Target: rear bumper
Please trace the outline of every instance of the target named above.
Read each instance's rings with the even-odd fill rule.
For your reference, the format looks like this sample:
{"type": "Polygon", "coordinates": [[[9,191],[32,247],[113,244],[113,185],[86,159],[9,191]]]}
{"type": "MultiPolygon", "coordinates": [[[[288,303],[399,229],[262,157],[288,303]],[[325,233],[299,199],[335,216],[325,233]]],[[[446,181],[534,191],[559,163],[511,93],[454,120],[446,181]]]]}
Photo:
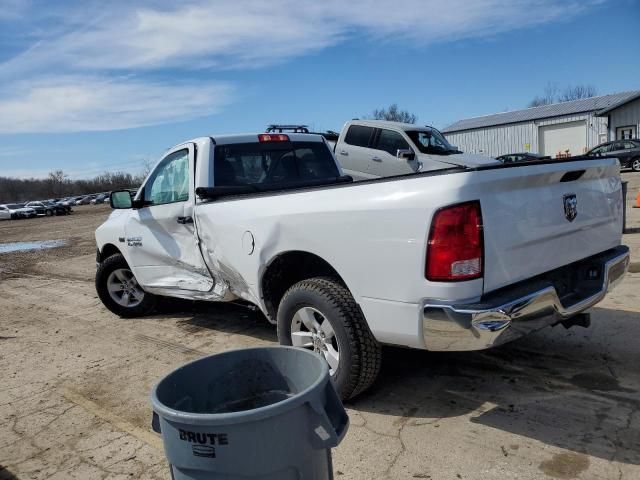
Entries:
{"type": "Polygon", "coordinates": [[[526,284],[504,289],[496,294],[487,295],[487,299],[475,304],[462,305],[426,304],[423,309],[423,337],[427,349],[435,351],[461,351],[485,349],[511,341],[544,327],[549,326],[570,318],[597,304],[612,289],[621,281],[629,266],[629,250],[625,245],[616,248],[564,268],[579,270],[598,271],[600,280],[594,288],[592,284],[586,289],[579,281],[574,291],[564,295],[562,301],[554,284],[549,280],[541,278],[526,284]]]}

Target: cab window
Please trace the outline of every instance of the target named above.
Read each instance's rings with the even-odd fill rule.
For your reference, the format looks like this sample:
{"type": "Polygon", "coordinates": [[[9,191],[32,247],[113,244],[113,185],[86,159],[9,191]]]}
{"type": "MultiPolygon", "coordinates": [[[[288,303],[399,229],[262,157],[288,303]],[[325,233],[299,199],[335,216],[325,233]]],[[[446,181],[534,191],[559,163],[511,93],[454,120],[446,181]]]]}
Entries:
{"type": "Polygon", "coordinates": [[[374,128],[365,126],[355,125],[351,125],[348,130],[344,140],[347,144],[355,146],[364,147],[368,147],[374,128]]]}
{"type": "Polygon", "coordinates": [[[220,145],[216,147],[214,165],[215,186],[237,186],[257,184],[276,184],[286,182],[309,181],[339,177],[339,172],[332,156],[325,143],[317,142],[276,142],[272,143],[253,143],[220,145]]]}
{"type": "Polygon", "coordinates": [[[144,198],[146,205],[156,205],[187,201],[189,198],[189,151],[185,149],[173,153],[167,156],[158,166],[149,179],[145,187],[144,198]]]}
{"type": "Polygon", "coordinates": [[[397,132],[390,130],[385,129],[381,129],[376,146],[376,149],[384,151],[394,156],[397,154],[397,150],[402,149],[410,149],[408,142],[397,132]]]}

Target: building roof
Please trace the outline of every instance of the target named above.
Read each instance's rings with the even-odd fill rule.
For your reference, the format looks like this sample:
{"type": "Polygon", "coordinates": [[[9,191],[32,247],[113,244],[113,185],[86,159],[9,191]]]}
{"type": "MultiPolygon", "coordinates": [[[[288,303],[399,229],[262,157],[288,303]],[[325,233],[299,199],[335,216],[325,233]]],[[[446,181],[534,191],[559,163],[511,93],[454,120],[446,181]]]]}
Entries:
{"type": "Polygon", "coordinates": [[[446,133],[514,123],[524,122],[553,117],[588,112],[595,112],[599,114],[604,114],[626,103],[640,97],[640,90],[631,91],[582,99],[519,110],[471,118],[458,121],[441,130],[446,133]]]}
{"type": "Polygon", "coordinates": [[[427,128],[419,125],[407,123],[393,121],[381,120],[365,119],[361,120],[360,119],[357,119],[347,122],[349,124],[354,123],[358,125],[361,125],[380,128],[386,127],[391,128],[398,128],[402,130],[419,130],[427,128]]]}
{"type": "Polygon", "coordinates": [[[603,116],[607,114],[611,111],[623,105],[640,98],[640,91],[635,91],[633,92],[627,92],[625,93],[633,94],[624,100],[605,108],[601,110],[596,114],[599,116],[603,116]]]}

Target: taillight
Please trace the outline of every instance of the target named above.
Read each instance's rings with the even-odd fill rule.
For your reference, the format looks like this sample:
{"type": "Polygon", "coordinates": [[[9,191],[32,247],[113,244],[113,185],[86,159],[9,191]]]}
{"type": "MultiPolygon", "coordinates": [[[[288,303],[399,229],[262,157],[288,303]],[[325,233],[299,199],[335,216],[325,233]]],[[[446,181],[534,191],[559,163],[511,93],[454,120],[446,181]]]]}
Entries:
{"type": "Polygon", "coordinates": [[[428,242],[425,272],[426,279],[432,281],[453,281],[468,280],[483,277],[483,239],[481,209],[479,201],[472,201],[439,209],[435,214],[432,221],[428,242]]]}
{"type": "Polygon", "coordinates": [[[259,142],[279,142],[288,141],[290,140],[288,135],[284,134],[259,134],[258,137],[259,142]]]}

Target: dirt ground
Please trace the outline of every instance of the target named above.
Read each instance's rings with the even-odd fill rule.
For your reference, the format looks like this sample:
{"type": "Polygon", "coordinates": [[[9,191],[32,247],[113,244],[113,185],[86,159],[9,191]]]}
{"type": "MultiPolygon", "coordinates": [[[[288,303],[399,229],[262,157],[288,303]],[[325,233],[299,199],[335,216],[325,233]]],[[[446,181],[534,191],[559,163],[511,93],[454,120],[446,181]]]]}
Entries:
{"type": "MultiPolygon", "coordinates": [[[[347,406],[352,424],[343,443],[333,453],[336,478],[365,479],[627,479],[640,479],[640,354],[637,340],[640,336],[639,273],[630,273],[619,288],[593,310],[591,328],[550,328],[506,346],[486,352],[437,353],[385,348],[381,376],[372,390],[347,406]]],[[[149,430],[151,415],[148,396],[154,383],[173,368],[201,356],[234,348],[277,343],[275,331],[258,313],[231,305],[173,302],[165,304],[155,316],[127,321],[114,316],[102,306],[94,290],[95,254],[93,231],[109,213],[107,206],[84,206],[70,216],[0,223],[0,242],[68,239],[68,246],[41,252],[0,254],[0,479],[169,479],[160,438],[149,430]]],[[[625,236],[625,244],[640,245],[640,208],[629,211],[631,233],[625,236]]],[[[630,181],[630,195],[634,200],[640,186],[640,175],[624,174],[630,181]]]]}

